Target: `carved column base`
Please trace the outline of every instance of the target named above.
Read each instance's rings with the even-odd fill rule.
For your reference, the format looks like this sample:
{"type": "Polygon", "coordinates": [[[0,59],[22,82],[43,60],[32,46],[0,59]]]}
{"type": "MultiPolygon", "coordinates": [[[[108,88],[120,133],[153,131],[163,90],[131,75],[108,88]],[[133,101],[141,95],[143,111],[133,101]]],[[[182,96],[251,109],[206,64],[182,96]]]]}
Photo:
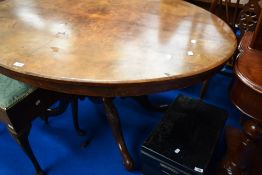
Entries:
{"type": "Polygon", "coordinates": [[[252,120],[248,120],[243,122],[243,131],[236,129],[231,128],[227,128],[226,132],[227,150],[226,154],[223,161],[222,161],[220,174],[236,175],[249,174],[250,163],[253,156],[254,151],[257,145],[257,143],[262,137],[262,129],[261,127],[256,121],[252,120]]]}

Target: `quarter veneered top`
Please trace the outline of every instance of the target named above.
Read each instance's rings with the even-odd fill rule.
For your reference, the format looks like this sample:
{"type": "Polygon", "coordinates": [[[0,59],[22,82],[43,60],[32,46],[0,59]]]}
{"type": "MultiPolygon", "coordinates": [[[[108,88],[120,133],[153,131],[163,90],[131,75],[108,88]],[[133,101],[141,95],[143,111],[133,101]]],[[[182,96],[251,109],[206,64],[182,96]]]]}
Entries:
{"type": "Polygon", "coordinates": [[[24,75],[29,76],[35,80],[38,78],[68,84],[77,83],[88,86],[97,85],[101,87],[108,87],[122,84],[143,83],[170,80],[197,75],[216,68],[220,66],[228,60],[236,48],[236,40],[232,31],[224,22],[214,15],[200,8],[180,0],[101,0],[97,1],[87,0],[70,1],[66,0],[5,0],[0,3],[0,66],[3,73],[10,74],[18,79],[24,75]]]}

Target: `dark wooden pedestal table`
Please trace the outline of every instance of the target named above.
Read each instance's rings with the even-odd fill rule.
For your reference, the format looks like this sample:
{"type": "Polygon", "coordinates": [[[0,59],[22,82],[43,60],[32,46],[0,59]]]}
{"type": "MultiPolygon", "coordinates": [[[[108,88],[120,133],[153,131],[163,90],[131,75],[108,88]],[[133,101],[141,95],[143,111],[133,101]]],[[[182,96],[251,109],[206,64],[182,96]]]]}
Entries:
{"type": "Polygon", "coordinates": [[[183,1],[177,0],[152,0],[112,1],[102,0],[98,1],[88,0],[68,1],[58,0],[54,1],[48,0],[37,1],[25,0],[14,1],[6,0],[0,2],[0,72],[13,78],[41,88],[70,94],[97,97],[103,100],[108,119],[120,151],[124,160],[125,167],[129,170],[134,169],[134,164],[129,154],[124,141],[116,108],[113,103],[113,97],[139,96],[173,89],[186,87],[209,78],[225,64],[234,52],[236,47],[236,39],[229,26],[216,16],[205,10],[183,1]]]}
{"type": "Polygon", "coordinates": [[[242,124],[243,128],[242,131],[230,128],[227,130],[227,134],[228,148],[226,156],[223,163],[224,173],[230,175],[248,174],[252,171],[252,175],[256,175],[261,174],[261,161],[260,164],[260,171],[256,172],[252,167],[252,159],[256,159],[256,156],[261,156],[261,150],[260,155],[256,153],[256,149],[262,149],[257,147],[262,139],[262,12],[260,18],[258,22],[257,27],[255,32],[249,32],[245,34],[239,46],[240,52],[239,58],[237,59],[234,67],[236,76],[231,92],[231,98],[236,107],[244,114],[247,116],[247,119],[243,120],[242,124]]]}

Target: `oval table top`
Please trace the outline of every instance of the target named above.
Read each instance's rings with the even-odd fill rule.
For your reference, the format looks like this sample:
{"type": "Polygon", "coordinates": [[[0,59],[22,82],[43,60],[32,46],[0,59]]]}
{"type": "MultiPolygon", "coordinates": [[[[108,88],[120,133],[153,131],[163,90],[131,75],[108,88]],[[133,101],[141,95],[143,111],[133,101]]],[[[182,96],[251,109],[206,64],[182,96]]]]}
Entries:
{"type": "Polygon", "coordinates": [[[220,19],[207,11],[181,0],[134,0],[130,1],[116,0],[102,0],[98,1],[88,0],[69,1],[65,0],[2,0],[0,4],[0,72],[16,79],[38,87],[68,93],[95,96],[102,96],[106,97],[115,96],[140,95],[168,90],[174,88],[179,88],[193,84],[209,77],[217,71],[231,56],[235,50],[237,44],[235,36],[228,25],[220,19]]]}

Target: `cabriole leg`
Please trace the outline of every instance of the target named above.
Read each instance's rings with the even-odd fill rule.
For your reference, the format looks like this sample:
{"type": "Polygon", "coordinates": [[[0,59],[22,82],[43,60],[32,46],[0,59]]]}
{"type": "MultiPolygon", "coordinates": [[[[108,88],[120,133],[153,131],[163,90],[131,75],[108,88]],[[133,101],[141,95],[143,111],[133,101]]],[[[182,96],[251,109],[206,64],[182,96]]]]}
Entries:
{"type": "Polygon", "coordinates": [[[85,135],[85,131],[84,131],[79,127],[78,114],[78,99],[77,97],[73,97],[71,102],[72,108],[72,112],[74,127],[78,134],[81,136],[85,135]]]}
{"type": "Polygon", "coordinates": [[[33,164],[35,168],[36,174],[39,175],[45,175],[44,171],[43,171],[34,155],[32,151],[31,147],[29,143],[28,138],[30,132],[31,126],[30,126],[19,132],[18,133],[8,126],[7,128],[11,135],[20,146],[31,161],[33,164]]]}
{"type": "Polygon", "coordinates": [[[128,151],[125,143],[123,137],[121,126],[119,119],[118,113],[112,101],[114,99],[110,98],[103,98],[103,102],[105,107],[106,112],[108,121],[109,122],[112,129],[113,135],[116,141],[121,154],[124,162],[125,168],[130,171],[134,169],[134,164],[132,159],[128,151]]]}

